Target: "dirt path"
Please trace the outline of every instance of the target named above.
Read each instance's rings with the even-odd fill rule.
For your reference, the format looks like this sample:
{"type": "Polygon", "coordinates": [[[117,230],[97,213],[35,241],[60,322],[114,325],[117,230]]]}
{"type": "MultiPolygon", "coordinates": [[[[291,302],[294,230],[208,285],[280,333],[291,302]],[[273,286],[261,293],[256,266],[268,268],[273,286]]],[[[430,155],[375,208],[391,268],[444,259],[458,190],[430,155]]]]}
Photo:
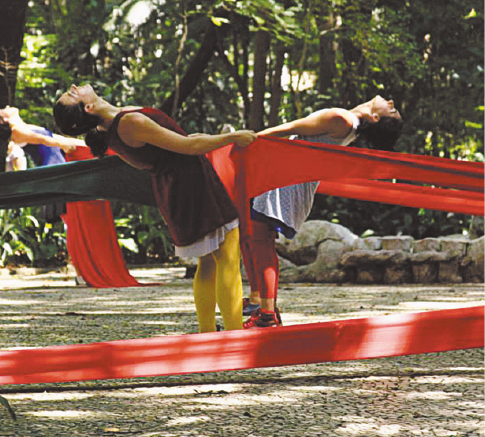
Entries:
{"type": "MultiPolygon", "coordinates": [[[[283,367],[231,372],[150,378],[0,387],[0,393],[8,399],[18,416],[18,422],[12,421],[0,405],[0,436],[45,436],[49,437],[100,436],[223,436],[227,437],[292,436],[484,436],[484,350],[469,350],[395,358],[283,367]]],[[[62,273],[0,278],[0,349],[7,349],[192,333],[197,331],[190,280],[183,279],[183,270],[140,269],[131,271],[142,283],[164,282],[164,285],[124,289],[93,289],[76,287],[72,275],[62,273]]],[[[302,284],[282,285],[279,298],[284,324],[309,323],[339,319],[480,305],[484,302],[483,285],[401,286],[337,286],[302,284]]]]}

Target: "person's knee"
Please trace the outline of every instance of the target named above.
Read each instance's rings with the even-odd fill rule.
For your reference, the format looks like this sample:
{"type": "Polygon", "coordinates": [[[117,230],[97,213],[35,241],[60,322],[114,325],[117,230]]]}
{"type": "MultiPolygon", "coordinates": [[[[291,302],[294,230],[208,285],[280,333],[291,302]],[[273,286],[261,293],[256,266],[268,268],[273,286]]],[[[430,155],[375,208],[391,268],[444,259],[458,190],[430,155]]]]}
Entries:
{"type": "Polygon", "coordinates": [[[239,270],[240,260],[240,253],[238,249],[233,250],[229,250],[225,247],[222,251],[220,247],[218,250],[213,253],[215,262],[218,265],[224,265],[226,268],[230,266],[236,266],[239,270]]]}
{"type": "Polygon", "coordinates": [[[215,271],[215,261],[212,255],[213,254],[209,254],[199,258],[199,261],[197,267],[196,273],[196,277],[201,278],[212,277],[215,271]]]}

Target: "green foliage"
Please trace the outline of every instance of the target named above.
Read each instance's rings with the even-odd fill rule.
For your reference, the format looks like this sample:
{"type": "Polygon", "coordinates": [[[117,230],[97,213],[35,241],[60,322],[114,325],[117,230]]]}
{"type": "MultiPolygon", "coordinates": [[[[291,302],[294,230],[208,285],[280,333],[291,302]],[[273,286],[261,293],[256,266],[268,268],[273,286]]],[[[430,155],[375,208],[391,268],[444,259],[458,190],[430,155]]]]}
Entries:
{"type": "Polygon", "coordinates": [[[447,213],[447,212],[406,207],[327,196],[317,195],[309,219],[325,220],[342,225],[361,237],[375,235],[383,236],[392,235],[409,235],[416,239],[431,238],[449,235],[468,235],[472,217],[463,214],[447,213]]]}
{"type": "Polygon", "coordinates": [[[46,35],[24,35],[24,46],[21,53],[22,57],[25,59],[20,66],[18,73],[17,84],[17,106],[19,107],[21,116],[26,122],[43,126],[51,130],[55,130],[52,115],[53,96],[59,82],[58,68],[50,62],[53,56],[53,49],[57,42],[57,36],[52,34],[46,35]]]}
{"type": "Polygon", "coordinates": [[[150,260],[160,262],[167,262],[172,259],[174,250],[168,229],[157,208],[131,204],[122,204],[114,201],[112,204],[113,211],[116,216],[115,224],[119,238],[118,241],[122,249],[126,260],[133,263],[144,264],[150,260]]]}
{"type": "Polygon", "coordinates": [[[54,224],[49,223],[42,219],[42,213],[41,208],[24,208],[17,210],[0,210],[0,245],[1,249],[0,258],[0,265],[23,263],[35,266],[53,265],[62,265],[66,263],[66,237],[64,227],[62,222],[58,222],[54,224]]]}
{"type": "MultiPolygon", "coordinates": [[[[270,0],[231,0],[221,2],[215,6],[216,10],[223,6],[229,9],[239,15],[250,18],[252,24],[250,28],[252,31],[261,30],[269,31],[278,39],[288,44],[294,44],[293,38],[305,38],[305,33],[298,18],[299,13],[303,11],[303,2],[296,2],[290,7],[285,7],[280,1],[270,0]]],[[[228,21],[217,17],[213,17],[217,25],[218,21],[227,22],[228,21]]]]}
{"type": "Polygon", "coordinates": [[[32,252],[19,238],[16,232],[17,226],[16,228],[15,212],[10,210],[0,210],[0,245],[1,249],[0,266],[3,267],[17,255],[24,254],[28,257],[29,261],[32,259],[32,252]]]}

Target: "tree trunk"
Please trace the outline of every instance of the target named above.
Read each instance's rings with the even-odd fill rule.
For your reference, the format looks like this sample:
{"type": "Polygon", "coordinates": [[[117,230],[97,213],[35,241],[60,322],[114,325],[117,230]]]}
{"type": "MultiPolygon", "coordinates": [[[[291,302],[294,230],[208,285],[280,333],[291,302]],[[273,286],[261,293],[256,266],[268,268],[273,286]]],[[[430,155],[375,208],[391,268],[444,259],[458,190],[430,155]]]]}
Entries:
{"type": "MultiPolygon", "coordinates": [[[[275,52],[275,63],[274,70],[272,73],[271,86],[270,109],[268,120],[268,127],[272,127],[279,124],[279,109],[281,101],[282,91],[281,84],[281,80],[285,57],[286,51],[286,46],[283,41],[279,40],[276,45],[275,52]]],[[[287,9],[291,6],[292,2],[291,0],[284,0],[283,4],[285,9],[287,9]]]]}
{"type": "Polygon", "coordinates": [[[270,105],[270,111],[268,119],[268,127],[275,126],[279,124],[279,108],[282,94],[281,81],[282,72],[284,64],[285,55],[286,51],[285,44],[281,41],[279,41],[275,50],[276,54],[274,71],[272,73],[272,77],[270,105]]]}
{"type": "MultiPolygon", "coordinates": [[[[179,89],[177,103],[175,105],[178,109],[185,100],[196,87],[200,80],[210,60],[214,54],[217,42],[217,30],[215,25],[209,22],[202,42],[198,52],[194,59],[188,68],[184,76],[181,80],[179,89]]],[[[160,109],[168,114],[170,114],[174,108],[175,92],[172,92],[170,96],[162,103],[160,109]]]]}
{"type": "Polygon", "coordinates": [[[334,14],[330,6],[322,4],[320,6],[320,13],[315,14],[316,19],[319,31],[320,31],[319,46],[319,67],[318,88],[320,94],[326,94],[333,85],[333,79],[336,74],[335,56],[333,32],[335,24],[334,14]]]}
{"type": "MultiPolygon", "coordinates": [[[[15,92],[17,77],[17,73],[19,65],[22,60],[20,54],[23,43],[28,0],[0,0],[0,105],[1,109],[7,105],[13,105],[15,100],[15,92]]],[[[5,160],[7,152],[7,142],[0,143],[0,172],[5,171],[5,160]]]]}
{"type": "Polygon", "coordinates": [[[258,31],[255,40],[254,60],[253,79],[253,97],[251,105],[249,128],[257,132],[264,128],[264,101],[266,85],[266,60],[270,44],[270,34],[265,31],[258,31]]]}

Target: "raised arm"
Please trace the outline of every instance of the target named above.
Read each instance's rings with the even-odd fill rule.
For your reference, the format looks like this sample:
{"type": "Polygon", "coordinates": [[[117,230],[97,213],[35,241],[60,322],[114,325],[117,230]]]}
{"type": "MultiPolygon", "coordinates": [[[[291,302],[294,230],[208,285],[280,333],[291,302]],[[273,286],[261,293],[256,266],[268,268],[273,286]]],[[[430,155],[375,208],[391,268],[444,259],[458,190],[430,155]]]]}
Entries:
{"type": "Polygon", "coordinates": [[[326,134],[335,138],[345,138],[353,126],[351,117],[349,112],[343,109],[336,108],[326,110],[318,111],[306,117],[285,123],[278,126],[272,127],[259,132],[258,135],[267,135],[283,137],[293,135],[313,135],[326,134]]]}
{"type": "Polygon", "coordinates": [[[52,137],[33,132],[29,127],[29,125],[22,125],[20,126],[13,126],[12,131],[11,140],[18,144],[26,143],[29,144],[42,144],[51,147],[59,147],[67,153],[71,152],[77,147],[87,147],[84,141],[79,139],[61,136],[54,133],[52,137]]]}
{"type": "Polygon", "coordinates": [[[178,153],[190,155],[198,155],[206,153],[224,146],[230,143],[234,143],[240,147],[246,147],[257,138],[256,134],[252,131],[244,130],[216,135],[200,135],[187,137],[171,131],[160,126],[154,121],[142,114],[138,113],[130,113],[123,116],[118,126],[118,134],[121,140],[130,147],[138,148],[148,144],[178,153]]]}
{"type": "Polygon", "coordinates": [[[85,141],[80,139],[69,137],[61,136],[63,135],[53,134],[54,145],[56,143],[58,148],[59,146],[64,152],[68,153],[72,151],[78,147],[89,147],[85,143],[85,141]]]}

